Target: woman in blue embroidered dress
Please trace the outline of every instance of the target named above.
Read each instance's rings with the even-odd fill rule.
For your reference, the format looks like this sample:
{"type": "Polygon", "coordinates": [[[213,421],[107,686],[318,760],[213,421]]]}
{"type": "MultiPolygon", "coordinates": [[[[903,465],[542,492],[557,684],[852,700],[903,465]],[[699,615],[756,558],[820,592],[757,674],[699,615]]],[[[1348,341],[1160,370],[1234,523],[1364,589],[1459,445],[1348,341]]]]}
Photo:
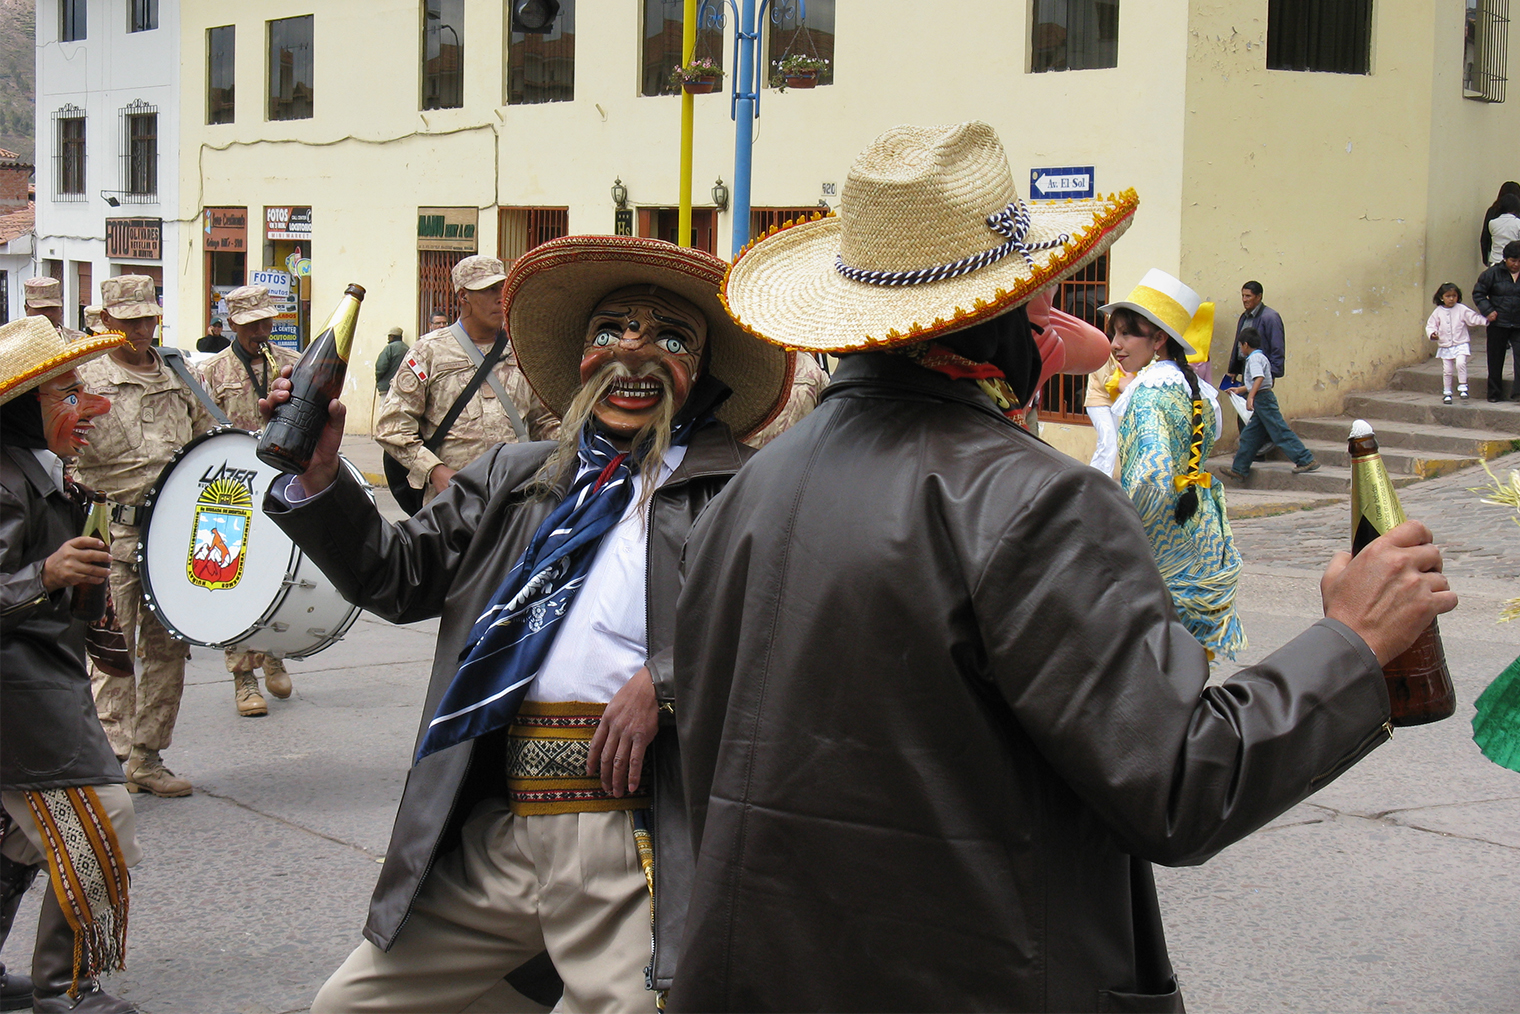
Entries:
{"type": "Polygon", "coordinates": [[[1181,336],[1197,307],[1197,296],[1179,282],[1160,272],[1150,272],[1128,300],[1102,308],[1110,313],[1107,328],[1116,361],[1126,373],[1134,373],[1113,407],[1118,427],[1120,481],[1139,513],[1160,570],[1184,624],[1212,655],[1233,658],[1247,643],[1234,603],[1242,563],[1233,541],[1221,488],[1202,467],[1222,425],[1216,391],[1193,372],[1181,336]],[[1166,289],[1183,299],[1172,301],[1166,289]]]}

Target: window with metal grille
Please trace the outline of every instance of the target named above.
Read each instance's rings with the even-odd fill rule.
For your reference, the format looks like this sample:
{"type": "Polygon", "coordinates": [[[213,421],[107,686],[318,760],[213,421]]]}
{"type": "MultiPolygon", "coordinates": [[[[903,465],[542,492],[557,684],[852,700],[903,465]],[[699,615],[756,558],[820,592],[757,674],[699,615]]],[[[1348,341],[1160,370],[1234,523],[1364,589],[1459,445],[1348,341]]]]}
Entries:
{"type": "Polygon", "coordinates": [[[463,54],[464,0],[423,0],[421,109],[458,108],[463,106],[463,54]]]}
{"type": "Polygon", "coordinates": [[[807,0],[804,10],[792,3],[773,5],[771,15],[767,22],[766,65],[769,69],[769,82],[773,88],[788,85],[797,87],[798,74],[813,73],[813,83],[819,86],[833,84],[835,69],[835,0],[807,0]]]}
{"type": "Polygon", "coordinates": [[[79,202],[85,200],[86,160],[86,122],[84,110],[71,104],[65,106],[54,113],[56,125],[57,147],[54,158],[56,171],[55,177],[54,200],[62,202],[79,202]]]}
{"type": "Polygon", "coordinates": [[[457,263],[470,254],[456,251],[418,251],[419,265],[419,320],[418,335],[425,334],[433,330],[431,319],[436,314],[441,315],[451,322],[457,319],[459,311],[458,298],[452,283],[452,270],[457,263]]]}
{"type": "MultiPolygon", "coordinates": [[[[643,0],[643,21],[641,94],[647,96],[678,94],[682,90],[679,84],[672,83],[672,72],[683,63],[684,0],[643,0]]],[[[723,29],[709,24],[699,8],[697,37],[693,55],[693,60],[708,60],[721,71],[723,65],[723,29]]],[[[709,9],[716,6],[711,0],[704,5],[709,9]]]]}
{"type": "Polygon", "coordinates": [[[129,20],[128,29],[129,33],[153,30],[158,29],[158,0],[129,0],[129,20]]]}
{"type": "Polygon", "coordinates": [[[1505,98],[1507,57],[1507,41],[1509,0],[1467,0],[1465,26],[1463,92],[1465,97],[1487,102],[1503,102],[1505,98]]]}
{"type": "Polygon", "coordinates": [[[207,124],[234,123],[235,105],[235,26],[229,25],[207,29],[207,124]]]}
{"type": "Polygon", "coordinates": [[[1268,19],[1266,65],[1268,69],[1369,75],[1373,0],[1268,0],[1268,19]]]}
{"type": "Polygon", "coordinates": [[[148,203],[156,200],[158,176],[157,125],[157,108],[139,100],[121,110],[123,175],[123,203],[148,203]]]}
{"type": "Polygon", "coordinates": [[[561,207],[503,207],[498,209],[498,256],[508,267],[519,257],[535,247],[551,240],[568,235],[568,209],[561,207]]]}
{"type": "Polygon", "coordinates": [[[10,322],[9,313],[10,309],[9,298],[9,271],[0,270],[0,324],[5,324],[10,322]]]}
{"type": "Polygon", "coordinates": [[[574,100],[575,42],[575,0],[561,0],[560,12],[548,33],[511,32],[509,18],[505,92],[506,104],[530,104],[574,100]]]}
{"type": "Polygon", "coordinates": [[[778,228],[790,221],[798,219],[808,220],[816,213],[827,212],[826,208],[817,205],[809,207],[751,207],[751,240],[757,240],[763,236],[772,228],[778,228]]]}
{"type": "Polygon", "coordinates": [[[288,120],[313,117],[314,87],[314,70],[313,15],[267,21],[269,55],[267,120],[288,120]]]}
{"type": "MultiPolygon", "coordinates": [[[[1099,328],[1103,327],[1103,316],[1097,309],[1108,301],[1109,275],[1109,258],[1105,252],[1075,275],[1058,284],[1052,296],[1052,305],[1099,328]]],[[[1055,422],[1082,425],[1092,425],[1085,411],[1087,376],[1058,374],[1047,381],[1041,390],[1039,417],[1042,422],[1055,422]]]]}
{"type": "Polygon", "coordinates": [[[1112,68],[1117,66],[1119,0],[1034,0],[1032,9],[1029,70],[1033,73],[1069,70],[1112,68]]]}
{"type": "Polygon", "coordinates": [[[87,34],[87,0],[60,0],[59,6],[60,14],[60,41],[80,41],[85,39],[87,34]]]}

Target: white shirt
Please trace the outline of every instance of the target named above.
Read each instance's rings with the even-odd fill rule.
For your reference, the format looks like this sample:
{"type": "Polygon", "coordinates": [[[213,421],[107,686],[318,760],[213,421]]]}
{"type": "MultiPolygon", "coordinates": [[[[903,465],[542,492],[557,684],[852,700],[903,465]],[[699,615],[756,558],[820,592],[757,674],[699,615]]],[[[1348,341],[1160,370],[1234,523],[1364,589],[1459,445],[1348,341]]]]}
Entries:
{"type": "Polygon", "coordinates": [[[64,464],[61,458],[49,449],[45,448],[32,448],[32,453],[47,472],[53,483],[56,491],[62,492],[64,488],[64,464]]]}
{"type": "MultiPolygon", "coordinates": [[[[647,475],[642,471],[635,476],[632,498],[618,524],[603,537],[581,590],[572,603],[526,697],[532,701],[607,703],[644,664],[648,658],[646,601],[647,585],[648,505],[639,510],[647,475]]],[[[683,460],[687,448],[679,445],[666,451],[656,486],[666,481],[683,460]]]]}

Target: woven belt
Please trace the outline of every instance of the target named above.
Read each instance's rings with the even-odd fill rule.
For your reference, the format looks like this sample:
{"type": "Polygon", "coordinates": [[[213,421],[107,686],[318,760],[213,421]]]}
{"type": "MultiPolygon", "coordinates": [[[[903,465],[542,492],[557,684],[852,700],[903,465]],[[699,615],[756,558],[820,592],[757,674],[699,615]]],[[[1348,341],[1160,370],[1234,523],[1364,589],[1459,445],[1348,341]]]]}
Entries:
{"type": "Polygon", "coordinates": [[[145,507],[141,505],[132,505],[112,502],[110,515],[113,522],[130,526],[139,526],[142,516],[145,512],[145,507]]]}
{"type": "Polygon", "coordinates": [[[650,796],[643,795],[614,798],[603,791],[599,777],[587,776],[586,767],[590,742],[606,705],[582,702],[523,702],[508,731],[506,773],[508,800],[513,813],[518,816],[645,809],[650,806],[650,796]]]}

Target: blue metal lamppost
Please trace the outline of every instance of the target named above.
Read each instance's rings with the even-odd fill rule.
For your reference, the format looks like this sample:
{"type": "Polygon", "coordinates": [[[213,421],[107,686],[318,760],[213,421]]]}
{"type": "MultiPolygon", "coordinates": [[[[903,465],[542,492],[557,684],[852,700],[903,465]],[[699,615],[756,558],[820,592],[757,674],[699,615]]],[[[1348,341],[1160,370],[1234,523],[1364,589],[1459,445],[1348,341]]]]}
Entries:
{"type": "Polygon", "coordinates": [[[772,22],[779,27],[788,18],[800,20],[806,16],[805,0],[748,0],[702,0],[697,22],[710,29],[723,29],[726,19],[722,6],[726,3],[734,15],[735,69],[731,95],[731,118],[736,121],[734,182],[732,190],[732,252],[735,256],[750,239],[752,146],[754,121],[759,117],[759,29],[768,8],[772,22]]]}

